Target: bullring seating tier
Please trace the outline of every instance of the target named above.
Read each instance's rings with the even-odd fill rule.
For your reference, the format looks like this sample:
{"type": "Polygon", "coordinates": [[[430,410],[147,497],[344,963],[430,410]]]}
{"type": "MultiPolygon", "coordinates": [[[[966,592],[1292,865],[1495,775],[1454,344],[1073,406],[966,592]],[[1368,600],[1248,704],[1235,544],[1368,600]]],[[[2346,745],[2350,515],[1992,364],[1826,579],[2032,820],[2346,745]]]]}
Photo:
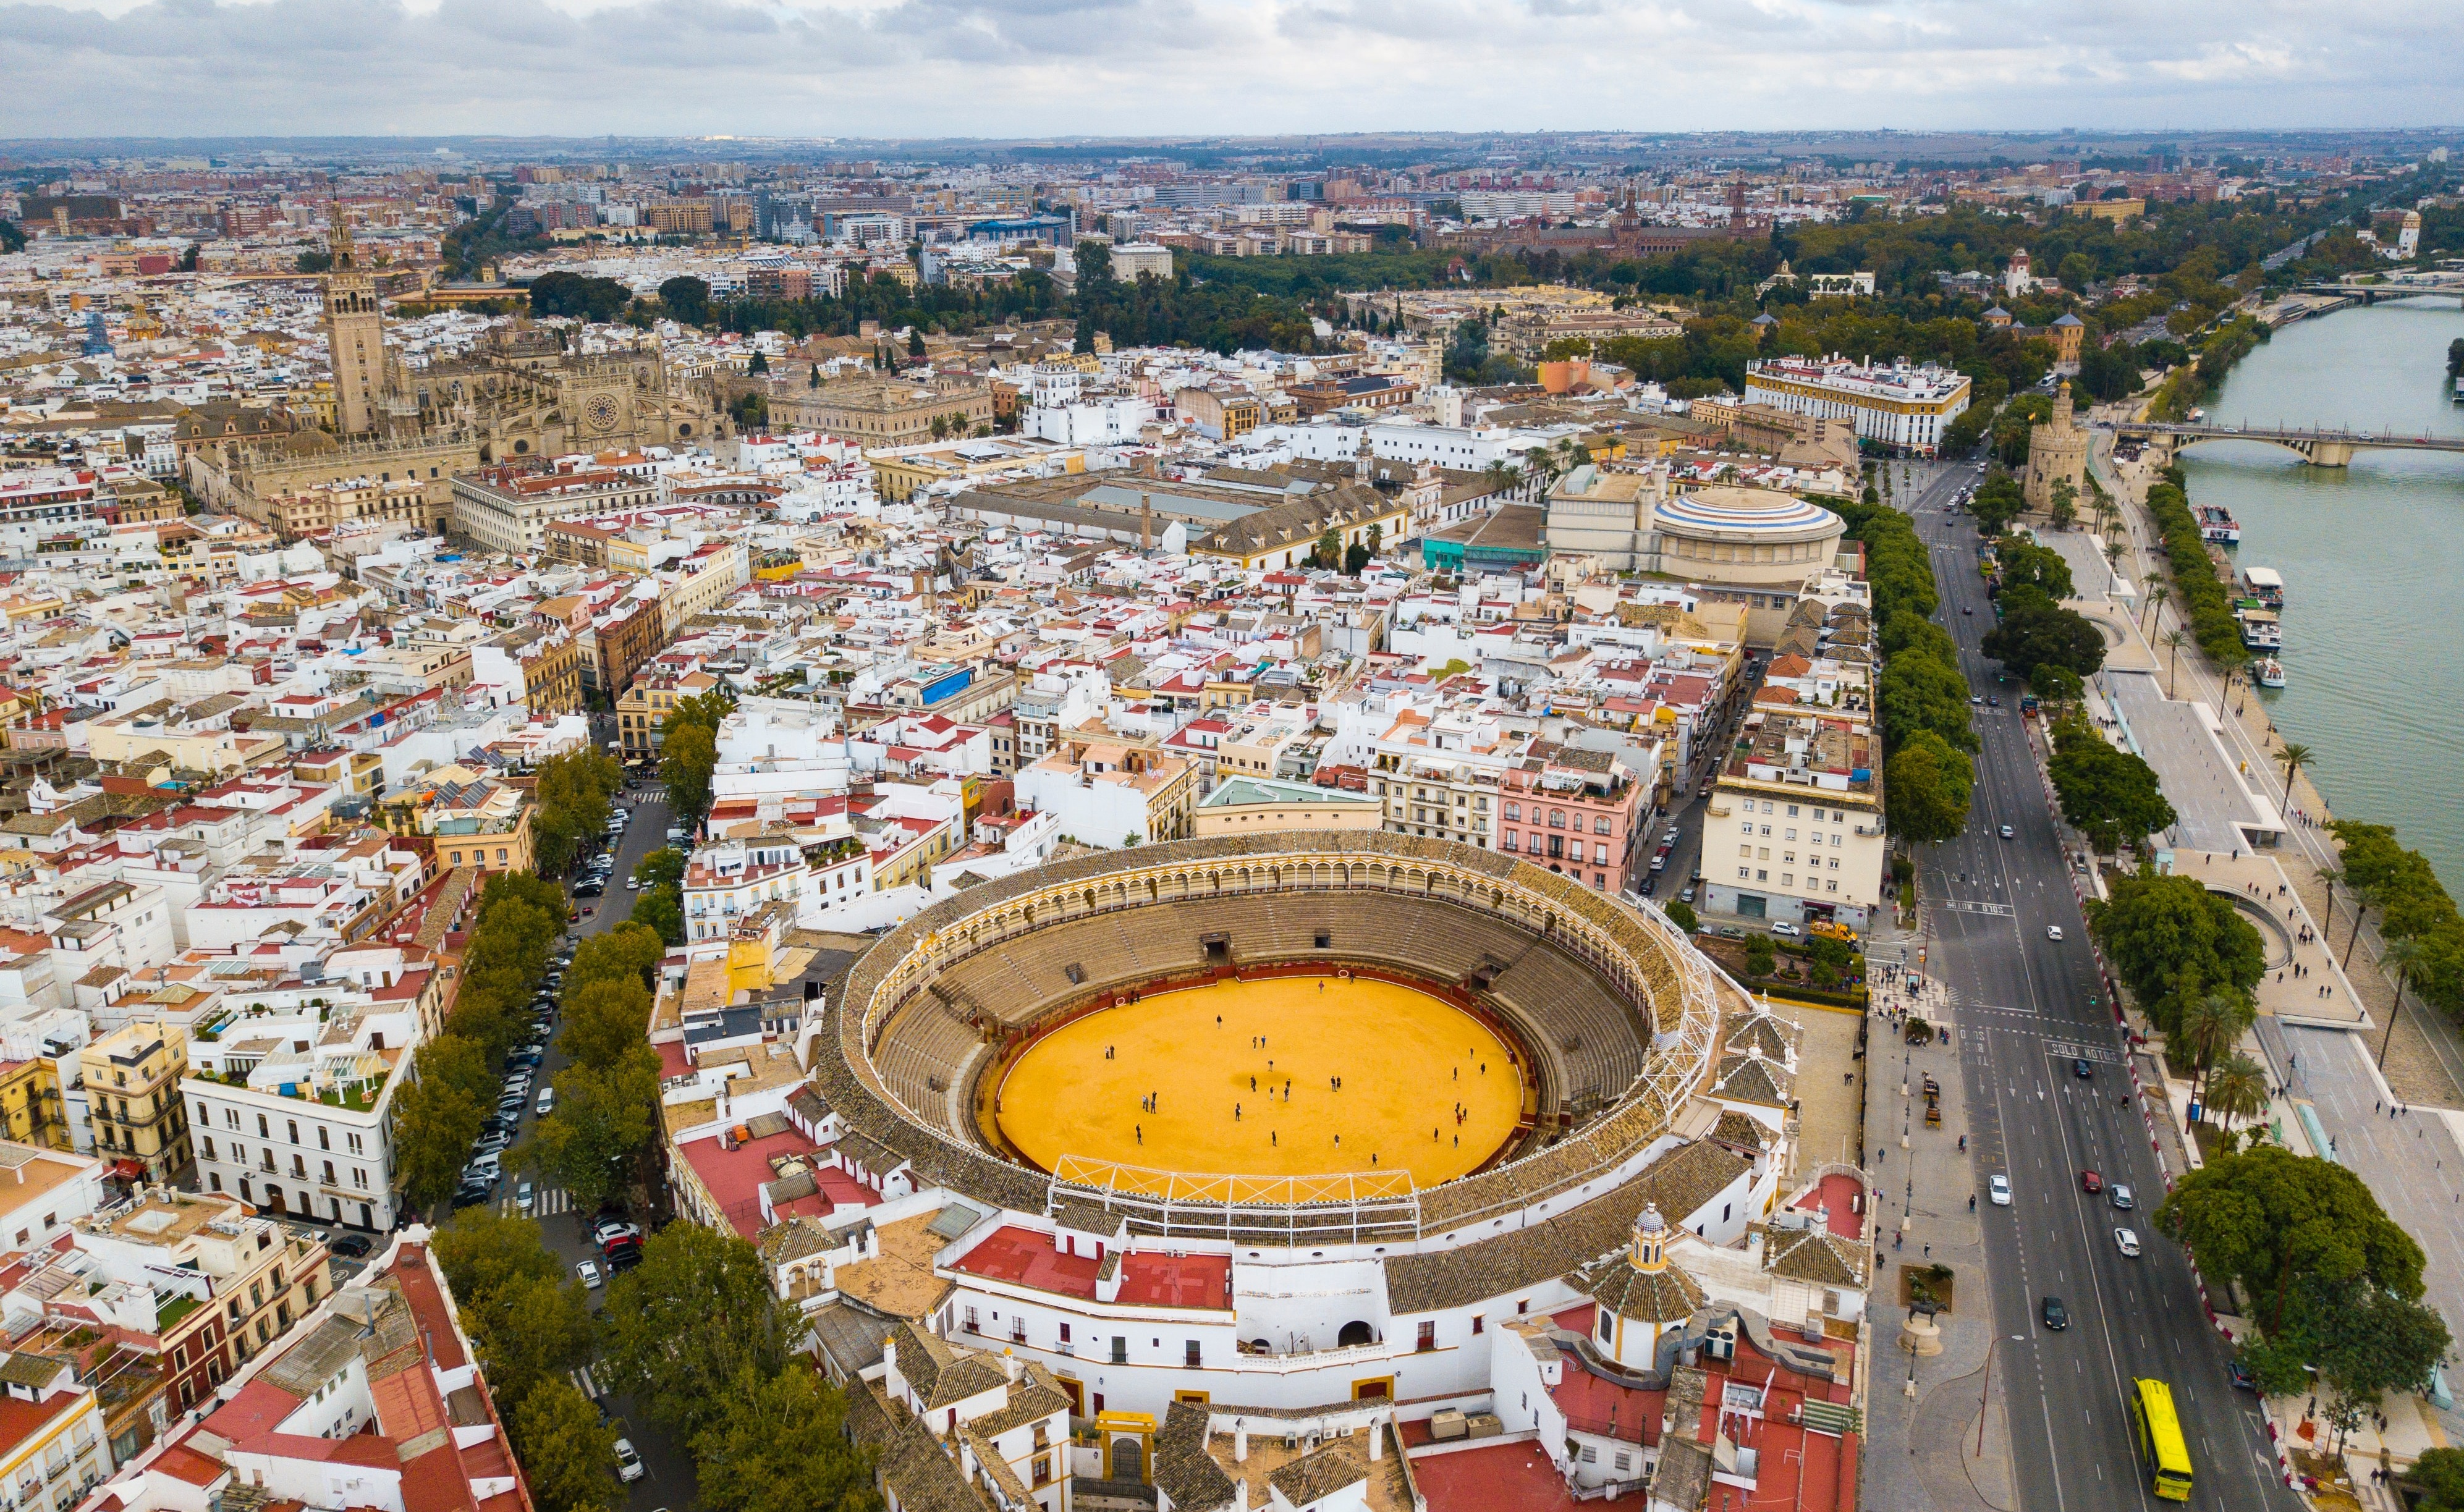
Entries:
{"type": "MultiPolygon", "coordinates": [[[[925,1000],[942,997],[997,1009],[1005,1026],[1023,1028],[1053,1007],[1116,988],[1203,970],[1202,935],[1228,934],[1233,959],[1248,965],[1300,959],[1355,960],[1396,967],[1433,981],[1458,984],[1484,962],[1509,962],[1491,986],[1494,1005],[1535,1054],[1542,1113],[1552,1114],[1575,1098],[1613,1102],[1640,1072],[1650,1041],[1628,1008],[1582,964],[1509,924],[1447,903],[1375,895],[1298,892],[1280,896],[1153,904],[1128,911],[1077,920],[1001,944],[957,963],[943,973],[925,1000]]],[[[874,1050],[875,1063],[894,1096],[927,1125],[950,1132],[947,1097],[929,1085],[955,1085],[973,1057],[974,1036],[949,1033],[951,1016],[935,1011],[904,1010],[874,1050]]]]}
{"type": "MultiPolygon", "coordinates": [[[[1421,1193],[1400,1237],[1452,1244],[1467,1224],[1503,1225],[1536,1203],[1575,1196],[1660,1139],[1704,1072],[1722,1015],[1752,1011],[1752,1000],[1660,921],[1515,858],[1441,841],[1371,832],[1230,835],[1079,856],[968,889],[901,924],[856,962],[826,1009],[812,1075],[816,1091],[847,1124],[907,1161],[916,1180],[1019,1212],[1044,1212],[1057,1190],[1048,1176],[1001,1158],[906,1108],[913,1087],[954,1068],[954,1051],[938,1029],[893,1090],[880,1066],[889,1041],[929,1022],[909,1013],[925,995],[913,975],[936,953],[984,940],[966,959],[939,953],[942,975],[970,1005],[1029,1019],[1102,987],[1202,970],[1201,933],[1233,933],[1236,959],[1276,958],[1259,940],[1242,941],[1228,909],[1275,887],[1273,911],[1259,910],[1278,941],[1304,940],[1299,955],[1388,962],[1424,978],[1454,979],[1491,960],[1503,981],[1541,933],[1539,913],[1555,916],[1571,967],[1580,934],[1601,938],[1639,980],[1631,996],[1599,978],[1600,992],[1663,1037],[1657,1050],[1634,1037],[1648,1081],[1634,1083],[1593,1122],[1543,1150],[1421,1193]],[[894,1000],[880,990],[902,974],[911,977],[894,1000]],[[1105,924],[1113,945],[1104,950],[1091,924],[1105,924]],[[1318,931],[1333,936],[1326,952],[1313,948],[1318,931]],[[1124,891],[1146,901],[1121,909],[1124,891]]],[[[1247,1244],[1303,1244],[1394,1234],[1393,1219],[1336,1202],[1211,1210],[1190,1203],[1167,1216],[1130,1205],[1124,1211],[1135,1233],[1203,1233],[1247,1244]]],[[[1576,1012],[1560,1036],[1525,1024],[1536,1046],[1608,1045],[1592,1012],[1576,1012]]],[[[1556,971],[1537,963],[1505,987],[1546,997],[1556,971]]],[[[1502,1015],[1521,1021],[1528,1006],[1499,997],[1502,1015]]],[[[1625,1067],[1606,1063],[1596,1079],[1614,1086],[1625,1067]]]]}

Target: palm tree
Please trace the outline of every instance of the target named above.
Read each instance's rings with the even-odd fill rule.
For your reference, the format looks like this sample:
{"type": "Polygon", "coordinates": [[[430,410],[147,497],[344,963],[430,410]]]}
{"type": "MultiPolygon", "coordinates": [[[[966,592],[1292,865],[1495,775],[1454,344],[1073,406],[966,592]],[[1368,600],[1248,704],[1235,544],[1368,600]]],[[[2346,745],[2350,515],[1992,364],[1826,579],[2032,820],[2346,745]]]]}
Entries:
{"type": "Polygon", "coordinates": [[[2312,762],[2314,756],[2312,748],[2299,742],[2288,742],[2277,752],[2276,759],[2286,771],[2284,803],[2289,808],[2291,789],[2296,776],[2301,769],[2312,762]]]}
{"type": "Polygon", "coordinates": [[[2209,1079],[2205,1104],[2211,1110],[2224,1113],[2228,1129],[2235,1118],[2255,1118],[2265,1111],[2268,1098],[2268,1077],[2259,1064],[2247,1055],[2236,1051],[2216,1064],[2209,1079]]]}
{"type": "MultiPolygon", "coordinates": [[[[2161,621],[2161,607],[2169,599],[2169,589],[2166,583],[2158,582],[2149,585],[2146,597],[2148,613],[2161,621]]],[[[2143,614],[2142,628],[2145,634],[2147,625],[2147,617],[2143,614]]]]}
{"type": "Polygon", "coordinates": [[[2230,994],[2211,991],[2183,1005],[2176,1031],[2196,1059],[2196,1067],[2204,1077],[2236,1041],[2244,1026],[2240,1003],[2230,994]]]}
{"type": "Polygon", "coordinates": [[[2165,634],[2161,642],[2171,654],[2168,670],[2167,698],[2172,699],[2178,673],[2179,650],[2189,639],[2186,631],[2177,626],[2165,634]]]}
{"type": "Polygon", "coordinates": [[[2353,887],[2356,896],[2353,922],[2343,957],[2343,966],[2349,972],[2350,960],[2360,929],[2369,909],[2382,904],[2387,896],[2385,889],[2378,885],[2365,884],[2353,887]]]}
{"type": "Polygon", "coordinates": [[[2316,876],[2325,888],[2327,910],[2321,931],[2323,936],[2331,931],[2337,887],[2347,880],[2343,870],[2331,868],[2319,871],[2316,876]]]}
{"type": "Polygon", "coordinates": [[[2421,944],[2411,937],[2400,937],[2387,941],[2383,959],[2395,964],[2397,973],[2395,1000],[2390,1013],[2387,1030],[2376,1059],[2382,1069],[2400,1016],[2410,975],[2421,953],[2421,944]]]}

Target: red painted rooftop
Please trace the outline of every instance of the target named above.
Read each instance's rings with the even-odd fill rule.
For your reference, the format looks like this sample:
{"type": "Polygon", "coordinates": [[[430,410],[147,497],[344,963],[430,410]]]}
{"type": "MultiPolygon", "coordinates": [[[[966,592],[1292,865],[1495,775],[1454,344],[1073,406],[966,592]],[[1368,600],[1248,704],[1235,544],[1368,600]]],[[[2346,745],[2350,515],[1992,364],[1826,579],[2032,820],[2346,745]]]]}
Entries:
{"type": "MultiPolygon", "coordinates": [[[[1100,1262],[1093,1257],[1058,1253],[1049,1235],[1013,1225],[999,1230],[950,1267],[957,1272],[1092,1301],[1100,1262]]],[[[1121,1255],[1121,1304],[1228,1310],[1229,1257],[1203,1255],[1172,1256],[1132,1251],[1121,1255]]]]}

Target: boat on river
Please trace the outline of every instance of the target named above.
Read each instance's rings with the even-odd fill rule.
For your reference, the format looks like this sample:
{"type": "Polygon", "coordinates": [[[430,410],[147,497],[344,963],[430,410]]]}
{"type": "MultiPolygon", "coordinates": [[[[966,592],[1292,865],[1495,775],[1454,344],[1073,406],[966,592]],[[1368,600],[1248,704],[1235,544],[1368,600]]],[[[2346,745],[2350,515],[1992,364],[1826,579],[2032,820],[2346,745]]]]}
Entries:
{"type": "Polygon", "coordinates": [[[2263,608],[2280,612],[2284,604],[2285,588],[2281,575],[2273,568],[2252,565],[2242,570],[2243,586],[2247,595],[2263,608]]]}
{"type": "Polygon", "coordinates": [[[2259,687],[2269,689],[2283,689],[2286,685],[2286,676],[2280,661],[2272,656],[2259,658],[2252,664],[2251,672],[2254,680],[2259,687]]]}
{"type": "Polygon", "coordinates": [[[2220,505],[2201,505],[2195,512],[2203,539],[2218,544],[2237,545],[2241,538],[2241,528],[2231,511],[2220,505]]]}

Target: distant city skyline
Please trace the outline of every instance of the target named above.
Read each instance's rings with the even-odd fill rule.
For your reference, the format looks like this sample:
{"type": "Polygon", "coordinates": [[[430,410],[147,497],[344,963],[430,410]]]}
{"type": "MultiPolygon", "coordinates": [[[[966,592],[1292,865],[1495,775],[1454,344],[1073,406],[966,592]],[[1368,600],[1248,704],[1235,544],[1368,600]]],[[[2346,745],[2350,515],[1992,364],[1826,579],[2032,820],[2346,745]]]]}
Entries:
{"type": "Polygon", "coordinates": [[[2463,121],[2464,8],[2399,0],[2251,5],[2207,0],[2141,7],[1876,3],[1532,0],[1489,9],[1441,0],[860,0],[844,6],[698,0],[0,0],[0,137],[476,133],[848,135],[922,137],[1472,130],[2056,129],[2176,130],[2435,126],[2463,121]]]}

